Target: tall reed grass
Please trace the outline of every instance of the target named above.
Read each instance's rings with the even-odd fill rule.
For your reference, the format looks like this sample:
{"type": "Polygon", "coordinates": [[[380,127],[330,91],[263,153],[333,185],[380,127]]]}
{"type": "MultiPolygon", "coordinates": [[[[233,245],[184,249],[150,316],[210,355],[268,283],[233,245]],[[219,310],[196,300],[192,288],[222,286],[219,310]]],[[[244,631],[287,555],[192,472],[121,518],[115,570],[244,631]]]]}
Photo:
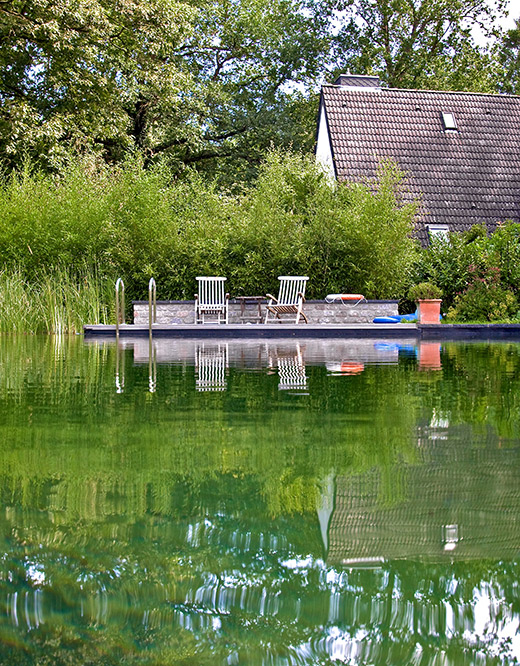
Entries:
{"type": "Polygon", "coordinates": [[[95,269],[86,266],[82,270],[59,267],[43,270],[28,280],[20,267],[10,269],[6,268],[0,272],[0,333],[45,333],[60,334],[81,332],[84,323],[108,323],[114,309],[112,287],[108,281],[100,277],[95,269]]]}

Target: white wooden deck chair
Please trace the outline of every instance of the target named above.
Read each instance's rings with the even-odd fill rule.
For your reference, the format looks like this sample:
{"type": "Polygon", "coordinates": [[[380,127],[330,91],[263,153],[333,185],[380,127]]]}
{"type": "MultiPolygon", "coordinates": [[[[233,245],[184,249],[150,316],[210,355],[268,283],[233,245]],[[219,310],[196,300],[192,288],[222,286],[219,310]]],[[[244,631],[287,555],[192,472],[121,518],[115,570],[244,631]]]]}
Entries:
{"type": "Polygon", "coordinates": [[[281,315],[289,315],[292,321],[292,315],[295,315],[294,323],[298,323],[301,316],[307,324],[308,322],[307,317],[302,311],[304,300],[306,283],[309,278],[300,276],[279,276],[280,281],[279,294],[277,298],[270,294],[266,294],[269,301],[266,307],[266,313],[265,322],[267,325],[270,314],[275,315],[277,319],[282,320],[281,315]]]}
{"type": "Polygon", "coordinates": [[[228,366],[228,347],[227,343],[219,344],[210,344],[208,345],[204,344],[197,345],[195,361],[196,387],[196,391],[225,391],[228,383],[226,378],[228,366]]]}
{"type": "Polygon", "coordinates": [[[198,284],[198,292],[195,296],[195,323],[206,323],[206,318],[210,319],[210,323],[228,323],[228,308],[229,294],[225,292],[225,282],[227,278],[223,277],[196,277],[198,284]]]}

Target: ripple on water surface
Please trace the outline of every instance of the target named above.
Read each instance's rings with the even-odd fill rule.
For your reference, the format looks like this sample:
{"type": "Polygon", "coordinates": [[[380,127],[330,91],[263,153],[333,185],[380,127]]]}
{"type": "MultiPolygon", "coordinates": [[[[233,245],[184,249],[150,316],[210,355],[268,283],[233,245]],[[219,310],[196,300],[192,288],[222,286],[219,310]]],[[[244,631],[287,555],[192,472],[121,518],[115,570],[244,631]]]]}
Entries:
{"type": "Polygon", "coordinates": [[[513,343],[477,344],[355,340],[253,341],[138,340],[118,345],[72,338],[0,338],[0,492],[2,497],[0,579],[0,663],[203,664],[504,664],[519,660],[520,448],[520,345],[513,343]]]}

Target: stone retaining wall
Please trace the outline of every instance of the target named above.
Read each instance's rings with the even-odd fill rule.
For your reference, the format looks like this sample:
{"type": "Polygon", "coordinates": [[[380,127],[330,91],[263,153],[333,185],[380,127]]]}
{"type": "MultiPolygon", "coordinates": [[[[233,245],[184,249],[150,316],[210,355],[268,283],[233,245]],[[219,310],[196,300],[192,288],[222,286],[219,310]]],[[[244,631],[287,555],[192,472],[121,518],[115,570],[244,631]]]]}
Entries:
{"type": "MultiPolygon", "coordinates": [[[[398,311],[398,301],[390,300],[371,300],[360,303],[355,306],[351,303],[345,303],[339,302],[329,303],[317,301],[305,301],[304,310],[310,324],[334,324],[371,323],[375,317],[396,315],[398,311]]],[[[195,324],[194,307],[194,301],[157,301],[157,324],[195,324]]],[[[258,305],[250,303],[245,305],[243,318],[241,314],[241,304],[232,298],[229,303],[229,323],[242,323],[247,324],[258,323],[258,305]]],[[[133,301],[134,324],[148,325],[148,301],[133,301]]],[[[266,301],[261,304],[262,324],[264,319],[266,301]]],[[[275,319],[270,319],[270,323],[275,323],[275,319]]]]}

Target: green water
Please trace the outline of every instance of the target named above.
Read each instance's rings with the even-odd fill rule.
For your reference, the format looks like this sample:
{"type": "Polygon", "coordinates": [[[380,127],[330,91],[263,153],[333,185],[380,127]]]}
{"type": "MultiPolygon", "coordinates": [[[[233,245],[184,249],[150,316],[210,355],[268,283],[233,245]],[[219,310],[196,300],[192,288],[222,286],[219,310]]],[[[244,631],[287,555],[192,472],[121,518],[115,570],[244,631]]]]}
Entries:
{"type": "Polygon", "coordinates": [[[513,664],[520,658],[520,344],[426,344],[364,341],[249,341],[233,343],[158,340],[151,348],[146,340],[122,344],[33,337],[1,337],[0,342],[0,664],[174,664],[178,665],[401,664],[513,664]]]}

